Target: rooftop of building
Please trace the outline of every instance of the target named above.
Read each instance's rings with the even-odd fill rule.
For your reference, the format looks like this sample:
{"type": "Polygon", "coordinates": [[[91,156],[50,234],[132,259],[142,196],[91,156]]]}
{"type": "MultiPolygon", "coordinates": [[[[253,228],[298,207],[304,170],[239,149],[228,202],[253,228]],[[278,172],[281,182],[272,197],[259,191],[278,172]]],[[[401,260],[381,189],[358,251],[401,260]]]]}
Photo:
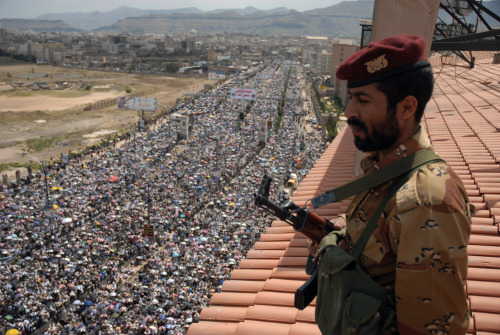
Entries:
{"type": "MultiPolygon", "coordinates": [[[[431,57],[436,83],[433,96],[426,109],[422,123],[435,149],[460,176],[466,188],[470,201],[475,205],[476,213],[472,220],[472,232],[468,246],[469,260],[468,278],[466,285],[469,307],[472,316],[468,333],[486,335],[500,334],[500,130],[500,64],[492,64],[493,54],[489,52],[476,53],[476,63],[474,69],[452,57],[431,57]]],[[[210,306],[202,310],[199,323],[191,324],[187,335],[215,334],[222,335],[226,334],[321,335],[314,318],[315,301],[302,311],[294,308],[294,293],[308,278],[305,269],[308,252],[305,238],[283,222],[275,220],[232,274],[231,278],[223,283],[221,292],[213,295],[210,306]]],[[[344,128],[301,182],[291,199],[301,207],[308,199],[344,184],[354,179],[356,153],[351,132],[344,128]]],[[[328,218],[334,218],[345,211],[350,200],[346,200],[316,209],[316,214],[328,218]]]]}

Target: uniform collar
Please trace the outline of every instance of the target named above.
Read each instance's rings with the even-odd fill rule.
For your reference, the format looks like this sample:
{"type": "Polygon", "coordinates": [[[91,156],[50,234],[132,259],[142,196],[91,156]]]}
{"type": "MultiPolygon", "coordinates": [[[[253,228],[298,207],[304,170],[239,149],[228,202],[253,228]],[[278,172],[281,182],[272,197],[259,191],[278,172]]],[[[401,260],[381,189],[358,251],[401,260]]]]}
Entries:
{"type": "Polygon", "coordinates": [[[405,142],[400,145],[395,149],[387,155],[386,155],[382,161],[380,161],[379,152],[370,152],[361,160],[360,164],[365,174],[372,172],[388,165],[406,156],[406,155],[414,153],[421,150],[432,149],[430,141],[424,129],[420,127],[420,129],[409,139],[405,142]]]}

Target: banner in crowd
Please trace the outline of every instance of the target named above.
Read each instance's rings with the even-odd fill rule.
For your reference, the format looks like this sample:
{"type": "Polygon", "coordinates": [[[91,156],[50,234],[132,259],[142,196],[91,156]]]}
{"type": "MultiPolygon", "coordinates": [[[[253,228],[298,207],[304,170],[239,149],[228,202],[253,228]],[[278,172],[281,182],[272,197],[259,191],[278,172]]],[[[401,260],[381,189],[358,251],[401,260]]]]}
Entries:
{"type": "Polygon", "coordinates": [[[154,235],[154,228],[152,224],[144,224],[144,235],[151,237],[155,236],[154,235]]]}
{"type": "Polygon", "coordinates": [[[243,88],[231,88],[230,91],[230,98],[235,99],[254,100],[256,97],[256,91],[255,89],[243,88]]]}
{"type": "Polygon", "coordinates": [[[124,96],[126,97],[118,97],[118,108],[123,109],[147,110],[151,110],[153,111],[158,109],[158,103],[157,98],[146,98],[134,97],[130,97],[124,96]]]}

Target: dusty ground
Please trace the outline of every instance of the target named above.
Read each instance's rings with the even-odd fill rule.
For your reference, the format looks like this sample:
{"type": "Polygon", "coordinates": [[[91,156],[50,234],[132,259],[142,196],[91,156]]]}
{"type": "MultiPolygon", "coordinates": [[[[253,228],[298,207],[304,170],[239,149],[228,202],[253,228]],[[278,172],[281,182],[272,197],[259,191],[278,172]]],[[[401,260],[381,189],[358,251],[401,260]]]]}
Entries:
{"type": "Polygon", "coordinates": [[[9,181],[18,169],[25,173],[26,169],[10,166],[14,163],[26,164],[30,159],[21,154],[25,151],[41,160],[59,157],[61,153],[67,153],[71,150],[78,150],[97,140],[138,121],[138,110],[125,110],[114,107],[99,110],[83,111],[84,106],[101,100],[128,95],[126,90],[133,91],[155,90],[149,97],[158,99],[160,107],[172,107],[183,94],[196,92],[211,82],[204,78],[168,77],[157,75],[144,75],[80,70],[48,66],[0,64],[0,166],[1,174],[9,174],[9,181]],[[49,84],[61,81],[78,84],[79,86],[92,85],[90,90],[81,89],[47,90],[30,91],[22,87],[14,88],[13,83],[30,84],[43,81],[49,84]],[[47,139],[53,144],[48,148],[40,150],[33,148],[33,144],[47,139]]]}

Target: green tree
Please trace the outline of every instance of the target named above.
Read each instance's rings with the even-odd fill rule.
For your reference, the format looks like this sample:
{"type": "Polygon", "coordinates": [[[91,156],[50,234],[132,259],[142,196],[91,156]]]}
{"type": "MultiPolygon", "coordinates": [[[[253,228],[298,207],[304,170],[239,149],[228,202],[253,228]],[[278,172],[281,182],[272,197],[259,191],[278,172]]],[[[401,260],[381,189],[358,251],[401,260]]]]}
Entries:
{"type": "Polygon", "coordinates": [[[179,71],[179,67],[178,63],[167,63],[165,66],[166,71],[170,73],[175,73],[179,71]]]}

